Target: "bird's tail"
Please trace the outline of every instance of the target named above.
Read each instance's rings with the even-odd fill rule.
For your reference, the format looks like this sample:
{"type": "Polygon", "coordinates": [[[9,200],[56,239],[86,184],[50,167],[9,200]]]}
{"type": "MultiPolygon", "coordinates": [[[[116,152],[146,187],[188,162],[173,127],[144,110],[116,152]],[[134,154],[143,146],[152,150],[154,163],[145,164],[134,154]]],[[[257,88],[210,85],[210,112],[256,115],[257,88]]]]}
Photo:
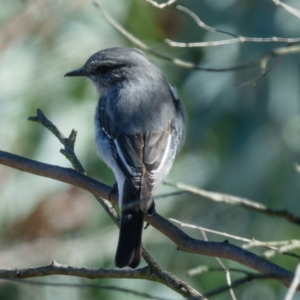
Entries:
{"type": "Polygon", "coordinates": [[[115,263],[116,267],[121,268],[128,266],[132,268],[136,268],[139,264],[141,259],[142,241],[143,219],[143,213],[135,202],[137,197],[137,193],[132,188],[125,180],[123,191],[122,208],[120,229],[118,245],[116,254],[115,259],[115,263]]]}

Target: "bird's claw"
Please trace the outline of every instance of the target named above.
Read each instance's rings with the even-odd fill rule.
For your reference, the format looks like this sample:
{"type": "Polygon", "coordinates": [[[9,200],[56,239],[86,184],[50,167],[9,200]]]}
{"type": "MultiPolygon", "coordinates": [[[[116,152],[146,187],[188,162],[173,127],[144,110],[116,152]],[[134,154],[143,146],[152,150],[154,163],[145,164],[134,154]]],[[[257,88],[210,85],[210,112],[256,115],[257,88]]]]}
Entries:
{"type": "MultiPolygon", "coordinates": [[[[111,197],[116,193],[118,193],[118,189],[117,182],[115,182],[111,188],[108,196],[108,200],[111,202],[112,202],[111,197]]],[[[114,205],[113,206],[114,208],[114,205]]]]}

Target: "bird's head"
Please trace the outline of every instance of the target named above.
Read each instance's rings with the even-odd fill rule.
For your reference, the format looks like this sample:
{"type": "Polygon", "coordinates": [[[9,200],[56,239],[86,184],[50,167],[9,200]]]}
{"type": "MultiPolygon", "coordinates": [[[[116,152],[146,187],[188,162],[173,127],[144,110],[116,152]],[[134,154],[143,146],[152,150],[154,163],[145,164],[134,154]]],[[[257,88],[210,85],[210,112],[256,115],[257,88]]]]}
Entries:
{"type": "Polygon", "coordinates": [[[102,50],[92,55],[86,62],[83,67],[65,74],[65,76],[71,77],[76,76],[85,76],[93,82],[98,90],[123,82],[123,81],[137,78],[146,72],[148,68],[153,68],[154,66],[148,59],[143,52],[137,49],[127,48],[119,48],[115,47],[102,50]]]}

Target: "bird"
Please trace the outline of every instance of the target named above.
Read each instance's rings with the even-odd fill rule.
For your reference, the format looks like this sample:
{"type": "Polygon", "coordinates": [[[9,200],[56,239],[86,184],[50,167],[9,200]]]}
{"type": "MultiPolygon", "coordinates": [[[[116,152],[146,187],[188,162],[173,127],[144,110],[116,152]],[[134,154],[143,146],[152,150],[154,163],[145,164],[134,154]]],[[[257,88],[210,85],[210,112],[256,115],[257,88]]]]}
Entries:
{"type": "Polygon", "coordinates": [[[145,214],[152,216],[155,212],[154,195],[159,183],[169,172],[177,154],[184,143],[186,130],[186,116],[184,108],[175,88],[169,84],[159,68],[155,66],[141,50],[133,48],[119,47],[103,49],[92,55],[81,68],[68,72],[64,76],[84,76],[93,83],[98,93],[98,101],[94,118],[95,130],[95,140],[98,154],[112,170],[115,176],[121,218],[118,244],[115,259],[115,267],[120,268],[128,267],[133,269],[139,266],[142,253],[142,234],[145,214]]]}

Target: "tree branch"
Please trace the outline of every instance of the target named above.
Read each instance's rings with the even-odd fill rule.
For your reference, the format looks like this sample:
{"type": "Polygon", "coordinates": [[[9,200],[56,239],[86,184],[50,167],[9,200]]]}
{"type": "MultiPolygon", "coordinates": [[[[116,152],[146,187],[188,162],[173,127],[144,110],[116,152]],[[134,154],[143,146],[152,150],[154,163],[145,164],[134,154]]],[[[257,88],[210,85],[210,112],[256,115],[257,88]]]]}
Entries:
{"type": "Polygon", "coordinates": [[[203,67],[195,64],[191,62],[182,60],[177,58],[173,58],[151,49],[145,44],[137,38],[127,31],[102,9],[98,2],[94,1],[93,0],[93,4],[104,19],[116,30],[123,36],[132,43],[139,48],[144,50],[157,57],[165,60],[179,67],[195,70],[199,70],[213,72],[224,72],[238,70],[243,70],[245,69],[259,66],[259,61],[257,61],[241,65],[234,66],[225,68],[221,68],[203,67]]]}
{"type": "Polygon", "coordinates": [[[66,265],[59,264],[53,260],[50,265],[20,269],[0,269],[0,278],[14,279],[19,278],[19,279],[39,277],[43,276],[56,275],[64,275],[73,276],[91,279],[108,278],[137,278],[141,279],[145,278],[151,280],[149,277],[149,268],[147,267],[131,270],[133,269],[110,269],[100,268],[74,267],[66,265]]]}
{"type": "Polygon", "coordinates": [[[273,279],[274,279],[274,275],[272,274],[252,274],[236,280],[232,282],[233,283],[229,286],[225,285],[217,288],[211,291],[204,294],[205,297],[208,297],[216,295],[235,287],[236,287],[251,281],[254,280],[273,279]]]}
{"type": "Polygon", "coordinates": [[[293,15],[299,19],[300,19],[300,11],[282,2],[278,0],[271,0],[275,3],[273,4],[280,6],[289,13],[293,15]]]}
{"type": "Polygon", "coordinates": [[[203,190],[180,182],[176,183],[168,182],[169,181],[164,181],[165,184],[173,186],[183,191],[185,191],[191,194],[200,196],[215,202],[222,202],[227,204],[236,205],[250,209],[268,215],[283,218],[296,225],[300,225],[300,217],[293,214],[285,209],[281,210],[277,210],[269,208],[262,204],[245,198],[241,198],[236,196],[203,190]]]}
{"type": "Polygon", "coordinates": [[[298,286],[299,286],[300,280],[300,263],[299,263],[296,268],[295,275],[292,283],[286,295],[285,300],[292,300],[293,297],[298,286]]]}
{"type": "MultiPolygon", "coordinates": [[[[177,9],[184,12],[194,19],[194,20],[199,27],[210,32],[225,34],[225,35],[233,37],[233,38],[214,41],[201,42],[185,43],[175,42],[169,39],[165,39],[166,43],[173,47],[178,47],[185,48],[218,46],[239,43],[285,43],[289,46],[274,49],[265,55],[260,58],[257,62],[261,69],[261,73],[253,79],[251,80],[235,84],[235,86],[240,87],[251,85],[255,85],[263,78],[280,62],[284,55],[296,53],[300,53],[300,45],[299,47],[300,38],[293,38],[271,37],[262,38],[260,37],[248,37],[242,36],[229,32],[222,30],[209,26],[202,21],[196,14],[187,8],[179,5],[177,5],[177,9]],[[270,59],[277,56],[280,56],[271,64],[268,68],[268,63],[270,59]]],[[[276,0],[271,0],[274,2],[281,5],[286,5],[276,0]]],[[[296,10],[290,7],[289,12],[292,13],[291,11],[292,9],[295,16],[296,10]]],[[[283,6],[285,9],[287,8],[283,6]]]]}
{"type": "MultiPolygon", "coordinates": [[[[186,252],[229,259],[240,263],[264,274],[272,274],[278,276],[274,278],[287,286],[291,284],[293,277],[293,273],[253,254],[236,246],[231,244],[226,241],[222,243],[216,242],[208,242],[202,241],[192,238],[170,222],[156,213],[152,216],[145,215],[145,221],[165,235],[177,245],[178,249],[186,252]]],[[[81,188],[92,193],[93,195],[107,199],[110,191],[110,187],[94,179],[68,168],[64,168],[43,163],[32,160],[2,151],[0,151],[0,164],[33,174],[53,179],[73,185],[81,188]]],[[[113,203],[117,203],[117,195],[112,195],[111,199],[113,203]]],[[[297,290],[300,290],[299,285],[297,290]]]]}
{"type": "MultiPolygon", "coordinates": [[[[149,265],[146,267],[136,269],[132,269],[124,268],[126,269],[108,268],[99,268],[75,267],[67,265],[58,264],[57,262],[53,261],[50,265],[20,269],[0,269],[0,279],[21,279],[47,276],[52,275],[59,275],[72,276],[90,279],[116,278],[137,279],[142,279],[162,283],[176,292],[189,299],[205,299],[201,294],[182,281],[172,274],[160,267],[157,263],[149,265]]],[[[146,252],[144,248],[142,252],[146,252]]]]}
{"type": "Polygon", "coordinates": [[[36,122],[41,124],[53,133],[64,146],[64,149],[59,150],[71,163],[74,169],[80,173],[85,173],[84,169],[82,165],[75,154],[74,150],[77,133],[77,131],[73,129],[70,134],[68,138],[66,138],[50,120],[48,120],[40,109],[38,109],[37,112],[37,116],[32,116],[27,119],[30,121],[36,122]]]}
{"type": "Polygon", "coordinates": [[[182,227],[186,227],[190,228],[197,229],[203,232],[208,232],[241,241],[248,243],[242,245],[242,249],[248,249],[252,247],[264,247],[272,250],[264,252],[262,256],[265,258],[269,258],[277,254],[281,254],[300,259],[300,256],[294,253],[287,252],[287,250],[295,249],[300,248],[300,240],[279,241],[271,242],[266,242],[260,241],[253,239],[249,239],[233,235],[223,232],[221,232],[201,227],[191,224],[187,224],[171,218],[169,220],[180,225],[182,227]],[[279,245],[281,247],[275,247],[279,245]]]}
{"type": "MultiPolygon", "coordinates": [[[[174,58],[156,51],[150,48],[144,43],[126,30],[119,24],[108,14],[104,11],[98,2],[94,0],[93,4],[104,19],[116,30],[124,37],[139,48],[144,50],[157,57],[165,60],[179,67],[188,69],[212,72],[220,72],[237,71],[257,67],[261,68],[260,74],[253,79],[245,82],[238,83],[234,86],[240,87],[250,85],[255,85],[263,78],[279,63],[283,56],[291,53],[300,52],[300,47],[296,44],[300,42],[300,38],[283,38],[279,37],[257,38],[245,37],[211,27],[202,22],[198,17],[198,16],[188,9],[181,6],[177,6],[178,9],[183,11],[190,15],[197,23],[201,27],[210,31],[222,33],[234,37],[233,39],[218,41],[194,43],[177,43],[165,38],[165,40],[170,46],[177,47],[199,47],[218,46],[226,44],[250,42],[261,43],[285,43],[289,46],[275,49],[253,62],[224,68],[220,68],[204,67],[191,62],[182,60],[178,58],[174,58]],[[276,56],[280,57],[268,67],[267,65],[270,59],[276,56]]],[[[154,0],[145,0],[155,6],[154,2],[159,6],[154,0]]]]}
{"type": "Polygon", "coordinates": [[[196,23],[199,27],[211,32],[219,33],[227,35],[234,38],[215,41],[199,42],[187,43],[175,42],[169,39],[165,39],[166,43],[173,47],[187,48],[200,47],[205,47],[226,45],[230,44],[239,43],[278,43],[295,44],[300,42],[300,38],[292,38],[272,37],[268,37],[264,38],[260,37],[248,37],[237,35],[237,34],[225,31],[209,26],[202,21],[196,14],[187,8],[177,4],[176,8],[179,10],[184,12],[190,16],[196,23]]]}
{"type": "Polygon", "coordinates": [[[166,7],[171,5],[177,1],[178,0],[168,0],[167,2],[163,3],[160,4],[153,0],[144,0],[149,3],[155,7],[161,9],[162,9],[166,7]]]}

